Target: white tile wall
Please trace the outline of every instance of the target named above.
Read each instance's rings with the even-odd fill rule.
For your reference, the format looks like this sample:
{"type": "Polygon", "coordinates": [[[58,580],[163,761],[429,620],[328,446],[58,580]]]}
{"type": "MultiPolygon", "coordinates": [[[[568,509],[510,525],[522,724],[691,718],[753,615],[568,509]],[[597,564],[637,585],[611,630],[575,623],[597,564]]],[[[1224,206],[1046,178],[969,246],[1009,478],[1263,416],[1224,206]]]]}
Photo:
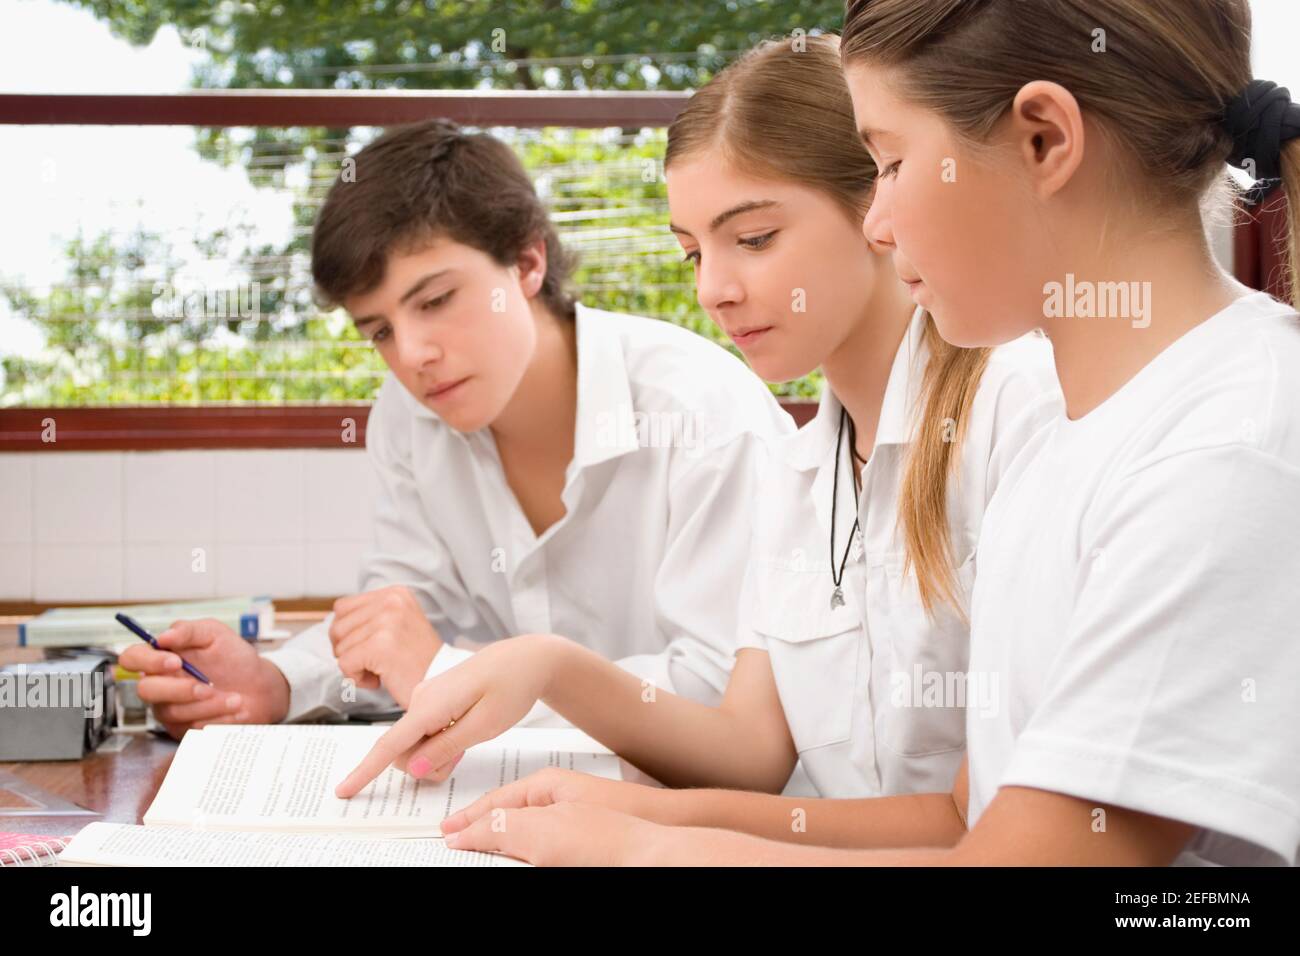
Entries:
{"type": "Polygon", "coordinates": [[[117,601],[125,597],[123,586],[123,546],[120,542],[113,544],[47,544],[37,541],[33,568],[32,599],[41,602],[117,601]]]}
{"type": "Polygon", "coordinates": [[[29,544],[34,540],[33,510],[32,505],[34,461],[36,454],[19,454],[0,455],[0,544],[16,543],[29,544]]]}
{"type": "Polygon", "coordinates": [[[0,454],[0,596],[15,594],[29,600],[33,590],[34,541],[34,524],[32,503],[34,463],[35,454],[0,454]]]}
{"type": "Polygon", "coordinates": [[[361,560],[371,541],[370,512],[375,484],[363,449],[139,452],[43,452],[0,454],[0,600],[50,602],[175,600],[243,593],[267,593],[277,598],[334,597],[355,590],[361,560]]]}
{"type": "Polygon", "coordinates": [[[197,545],[213,542],[216,528],[216,471],[213,466],[213,453],[197,452],[169,453],[142,453],[124,454],[123,485],[125,506],[124,533],[126,543],[166,543],[192,538],[197,545]]]}
{"type": "Polygon", "coordinates": [[[147,594],[157,600],[178,600],[217,596],[219,592],[213,550],[210,541],[195,542],[127,543],[124,549],[124,594],[132,596],[147,594]]]}
{"type": "Polygon", "coordinates": [[[34,547],[30,542],[25,543],[5,542],[0,544],[0,601],[7,598],[30,601],[33,593],[34,547]]]}
{"type": "Polygon", "coordinates": [[[42,544],[78,545],[83,544],[121,544],[123,537],[122,454],[118,453],[52,452],[35,455],[32,503],[36,543],[42,544]]]}
{"type": "Polygon", "coordinates": [[[253,543],[218,544],[215,553],[217,591],[224,594],[268,594],[284,596],[305,594],[305,549],[303,541],[283,544],[253,543]]]}

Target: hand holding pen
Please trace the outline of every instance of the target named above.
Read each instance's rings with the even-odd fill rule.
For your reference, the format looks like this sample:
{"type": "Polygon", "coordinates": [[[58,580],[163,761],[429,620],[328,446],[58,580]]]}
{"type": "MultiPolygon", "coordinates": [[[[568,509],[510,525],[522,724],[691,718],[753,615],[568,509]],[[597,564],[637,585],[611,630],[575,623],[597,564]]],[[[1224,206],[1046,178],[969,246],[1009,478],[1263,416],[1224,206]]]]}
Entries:
{"type": "MultiPolygon", "coordinates": [[[[156,649],[163,650],[158,643],[156,638],[130,617],[122,613],[115,613],[115,619],[141,639],[147,642],[156,649]]],[[[187,673],[203,683],[211,685],[212,681],[196,668],[182,658],[182,669],[187,673]]]]}
{"type": "Polygon", "coordinates": [[[291,697],[287,680],[273,661],[259,654],[258,649],[228,626],[214,619],[179,620],[155,638],[129,618],[120,622],[143,640],[122,650],[118,659],[121,667],[139,673],[138,694],[152,709],[157,720],[173,737],[180,738],[185,732],[214,723],[277,723],[287,718],[291,697]]]}

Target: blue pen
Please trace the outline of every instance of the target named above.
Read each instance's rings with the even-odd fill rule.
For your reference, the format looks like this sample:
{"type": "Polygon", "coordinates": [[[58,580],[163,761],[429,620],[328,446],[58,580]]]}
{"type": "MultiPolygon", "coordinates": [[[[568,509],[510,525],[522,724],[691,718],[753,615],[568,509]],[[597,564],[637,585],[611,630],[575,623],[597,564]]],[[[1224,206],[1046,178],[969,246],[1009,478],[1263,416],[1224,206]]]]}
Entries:
{"type": "MultiPolygon", "coordinates": [[[[151,644],[155,649],[167,650],[159,647],[157,640],[135,621],[127,615],[120,613],[115,613],[115,619],[143,640],[151,644]]],[[[182,669],[203,683],[211,685],[211,681],[196,668],[182,658],[182,669]]]]}

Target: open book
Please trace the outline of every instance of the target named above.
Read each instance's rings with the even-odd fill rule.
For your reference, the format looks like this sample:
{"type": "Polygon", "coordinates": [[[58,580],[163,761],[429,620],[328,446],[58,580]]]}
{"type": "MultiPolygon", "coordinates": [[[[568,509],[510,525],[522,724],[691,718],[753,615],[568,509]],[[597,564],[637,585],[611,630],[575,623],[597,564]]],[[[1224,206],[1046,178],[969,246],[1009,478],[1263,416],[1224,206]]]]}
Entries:
{"type": "Polygon", "coordinates": [[[490,791],[545,767],[558,766],[613,779],[621,778],[619,759],[589,736],[573,728],[514,728],[493,740],[470,748],[447,780],[433,785],[390,767],[350,801],[336,798],[333,790],[387,729],[382,726],[324,725],[213,725],[185,734],[156,798],[144,816],[144,827],[98,824],[81,831],[61,856],[61,862],[153,865],[161,863],[208,865],[275,865],[284,858],[299,866],[316,857],[326,864],[394,865],[484,865],[480,855],[450,850],[441,844],[441,821],[490,791]],[[384,847],[385,841],[401,838],[418,846],[384,847]],[[211,831],[237,831],[228,838],[212,839],[211,831]],[[364,843],[340,848],[339,840],[364,843]],[[288,839],[310,835],[314,840],[288,839]]]}

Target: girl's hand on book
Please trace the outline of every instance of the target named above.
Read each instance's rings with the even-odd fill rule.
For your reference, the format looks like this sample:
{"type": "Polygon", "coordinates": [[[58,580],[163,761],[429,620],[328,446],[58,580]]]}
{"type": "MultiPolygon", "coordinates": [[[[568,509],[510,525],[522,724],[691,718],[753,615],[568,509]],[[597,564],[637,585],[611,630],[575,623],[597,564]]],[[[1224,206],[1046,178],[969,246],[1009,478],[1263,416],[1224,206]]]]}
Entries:
{"type": "Polygon", "coordinates": [[[142,643],[126,648],[118,658],[122,667],[142,673],[137,690],[141,699],[152,706],[154,715],[172,737],[180,739],[188,729],[198,729],[209,723],[278,723],[288,711],[289,693],[287,681],[275,666],[261,657],[250,643],[218,620],[178,621],[156,637],[161,650],[142,643]],[[181,670],[182,657],[210,679],[213,685],[203,683],[181,670]]]}
{"type": "Polygon", "coordinates": [[[334,618],[329,630],[329,636],[341,671],[361,688],[374,689],[382,685],[403,709],[409,709],[411,692],[423,680],[431,662],[443,643],[412,592],[404,586],[394,585],[338,599],[333,606],[334,618]]]}
{"type": "Polygon", "coordinates": [[[567,641],[555,634],[530,634],[494,642],[450,670],[414,686],[406,714],[382,736],[358,766],[336,787],[336,796],[345,800],[355,795],[390,766],[423,779],[439,783],[449,775],[454,764],[469,746],[491,739],[515,725],[545,695],[555,664],[567,641]]]}
{"type": "Polygon", "coordinates": [[[610,779],[568,769],[549,767],[493,790],[444,820],[441,825],[444,835],[464,830],[484,816],[502,810],[549,806],[560,803],[577,803],[601,806],[657,823],[670,824],[676,822],[670,815],[668,802],[673,791],[626,781],[610,779]]]}
{"type": "Polygon", "coordinates": [[[648,861],[658,844],[688,831],[677,830],[601,806],[565,802],[546,806],[509,809],[494,808],[467,827],[445,837],[447,846],[455,849],[497,852],[540,866],[602,866],[637,865],[648,861]]]}

